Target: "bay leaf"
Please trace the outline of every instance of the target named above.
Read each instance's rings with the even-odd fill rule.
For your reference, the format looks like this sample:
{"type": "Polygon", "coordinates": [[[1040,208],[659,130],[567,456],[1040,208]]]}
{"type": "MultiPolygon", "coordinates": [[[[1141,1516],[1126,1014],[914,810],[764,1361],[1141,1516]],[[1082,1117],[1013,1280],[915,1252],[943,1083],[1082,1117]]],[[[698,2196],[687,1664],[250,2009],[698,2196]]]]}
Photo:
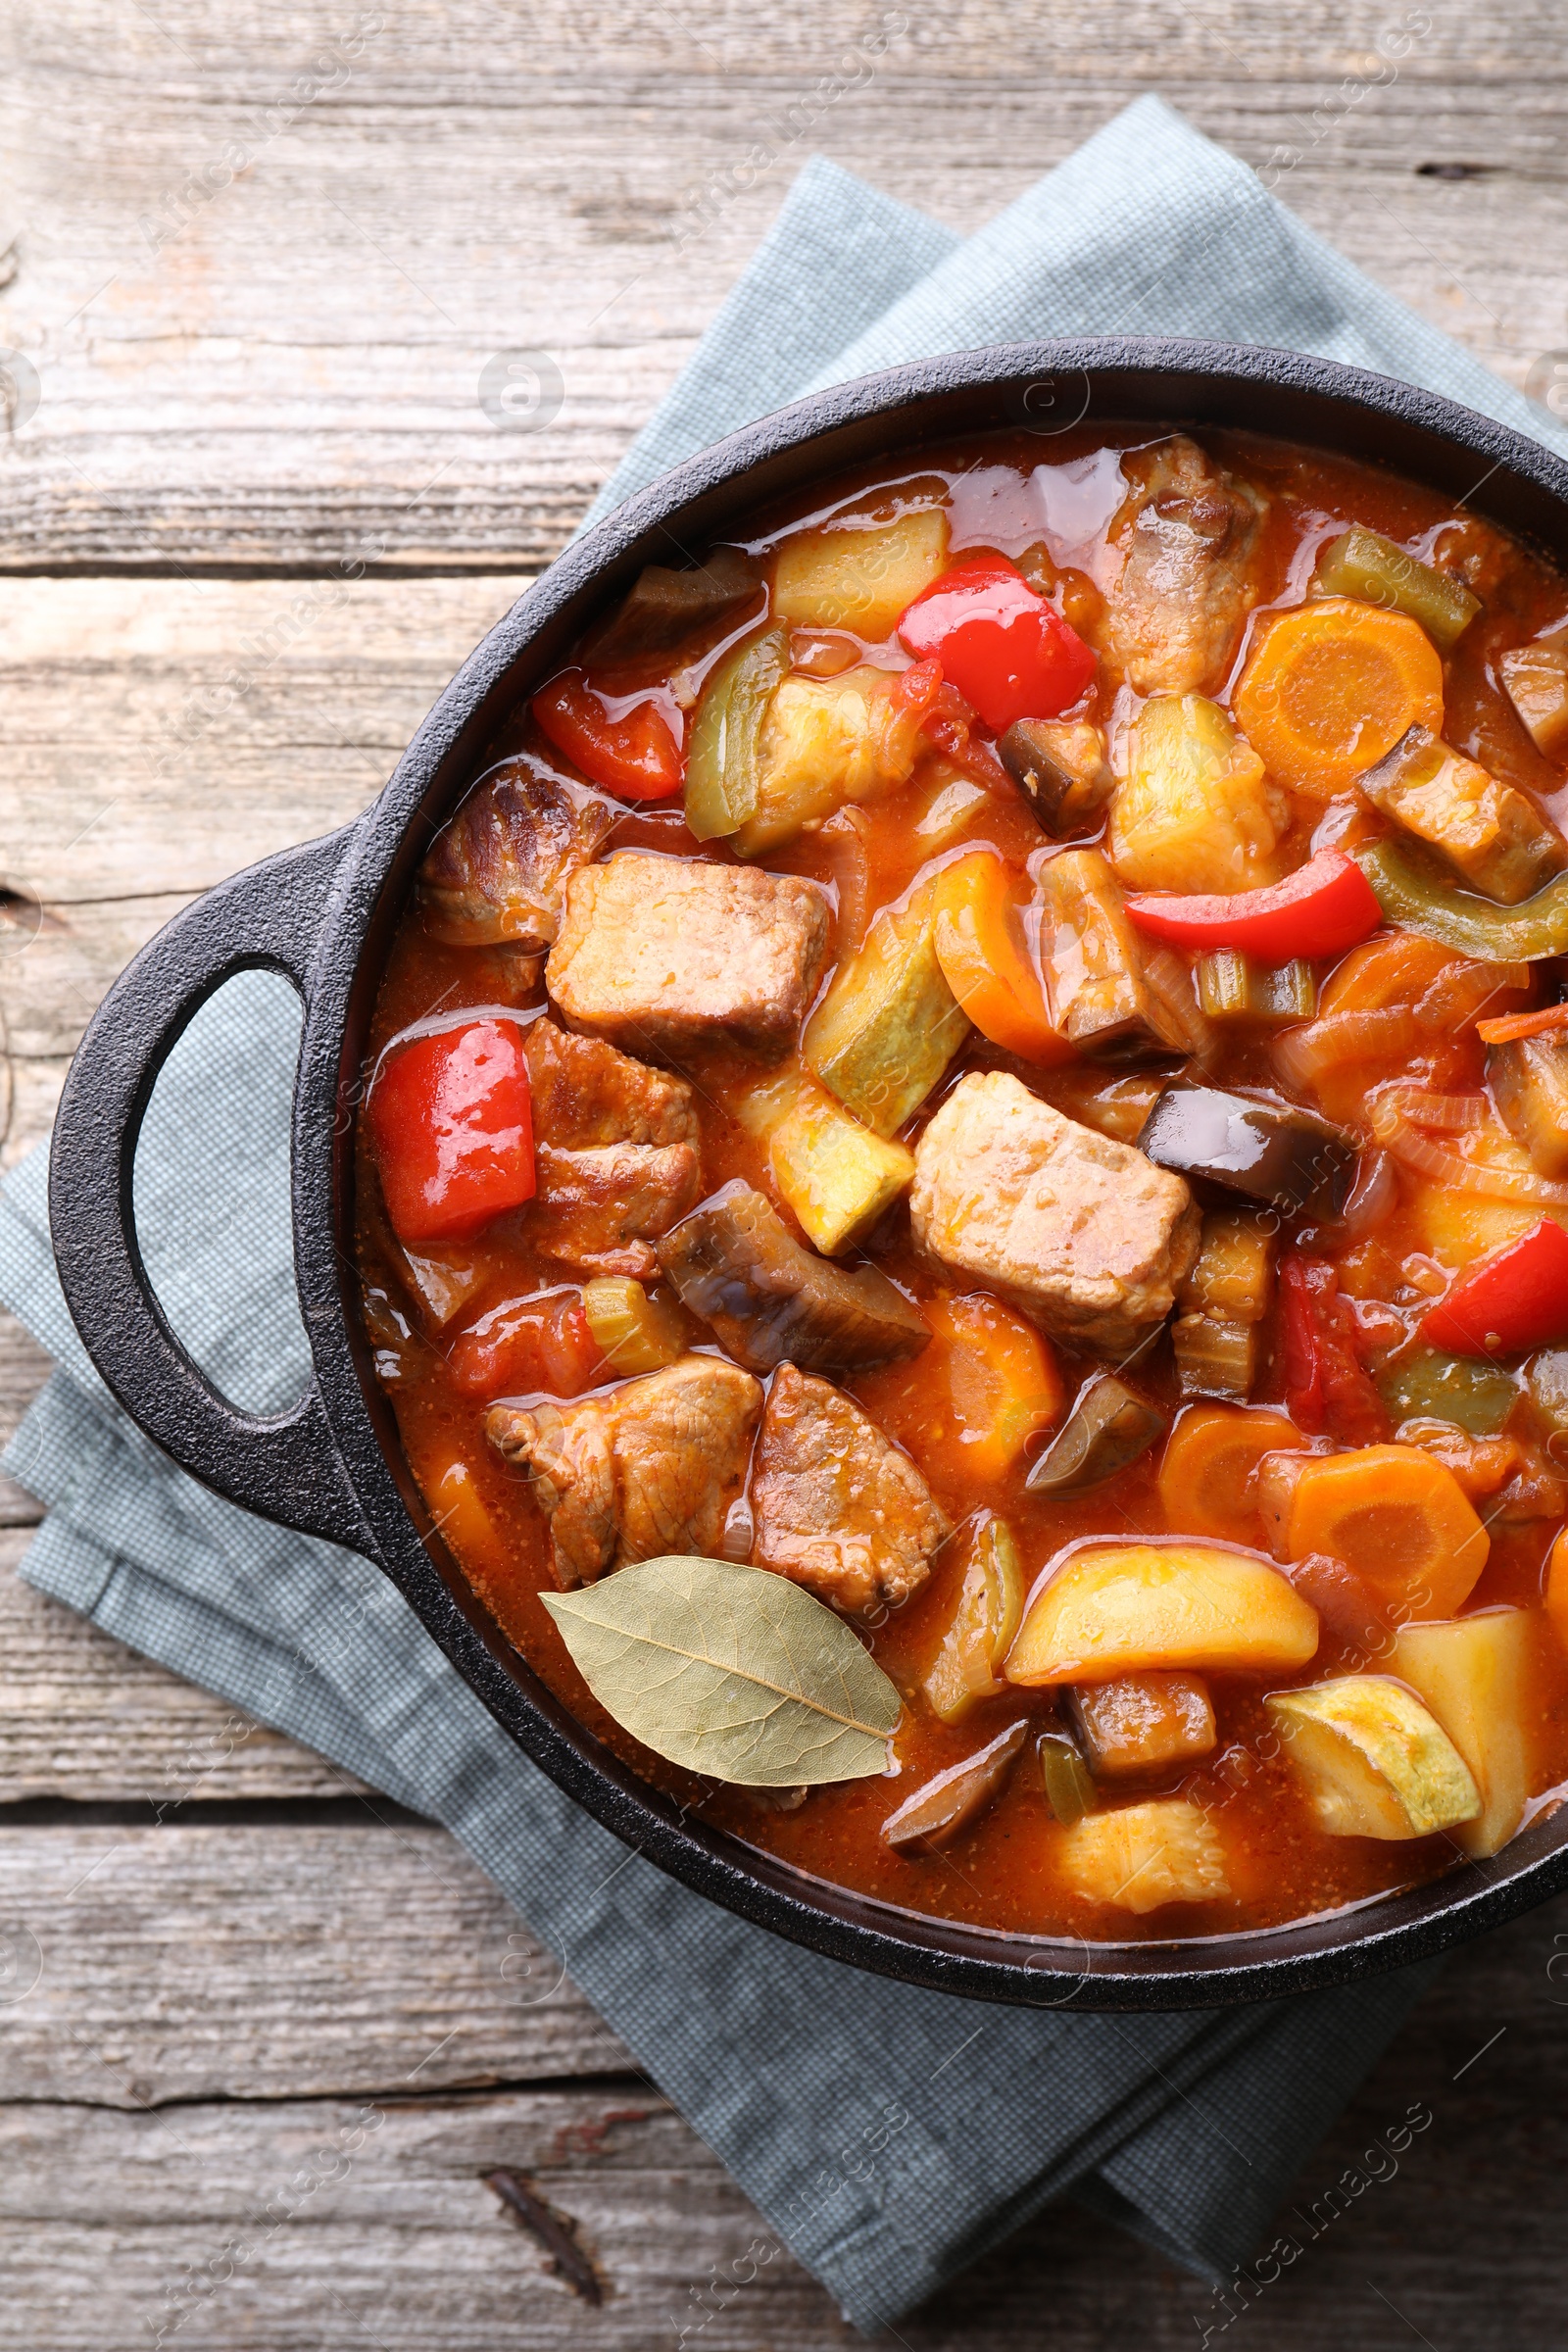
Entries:
{"type": "Polygon", "coordinates": [[[660,1756],[721,1781],[766,1788],[828,1783],[880,1774],[888,1768],[887,1740],[901,1714],[900,1694],[848,1624],[805,1590],[774,1572],[700,1556],[668,1555],[626,1567],[580,1591],[542,1596],[590,1690],[615,1721],[660,1756]]]}

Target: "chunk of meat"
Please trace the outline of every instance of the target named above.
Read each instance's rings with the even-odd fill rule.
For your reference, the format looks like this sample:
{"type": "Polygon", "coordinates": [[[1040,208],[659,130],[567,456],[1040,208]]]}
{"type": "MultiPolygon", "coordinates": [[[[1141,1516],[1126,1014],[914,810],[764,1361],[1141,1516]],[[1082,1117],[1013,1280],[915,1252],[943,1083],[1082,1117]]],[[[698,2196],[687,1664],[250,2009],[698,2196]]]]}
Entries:
{"type": "Polygon", "coordinates": [[[693,1207],[703,1187],[699,1128],[692,1089],[683,1079],[657,1071],[598,1040],[576,1037],[541,1017],[526,1032],[524,1048],[532,1094],[537,1192],[527,1217],[530,1237],[541,1250],[582,1271],[646,1279],[659,1270],[653,1243],[693,1207]]]}
{"type": "Polygon", "coordinates": [[[562,1590],[596,1581],[609,1569],[670,1553],[720,1554],[728,1511],[743,1492],[761,1397],[760,1383],[739,1368],[715,1357],[694,1354],[614,1390],[564,1406],[493,1404],[485,1415],[486,1437],[505,1459],[529,1473],[537,1500],[550,1521],[554,1571],[562,1590]]]}
{"type": "Polygon", "coordinates": [[[1199,1252],[1200,1215],[1183,1179],[1152,1166],[1141,1152],[1065,1118],[1008,1074],[965,1075],[919,1139],[910,1209],[915,1241],[945,1266],[985,1283],[1056,1338],[1108,1354],[1124,1354],[1166,1316],[1199,1252]]]}
{"type": "Polygon", "coordinates": [[[828,939],[828,902],[819,886],[804,879],[698,860],[623,852],[572,875],[566,887],[564,917],[546,969],[549,992],[571,1028],[653,1058],[677,1059],[696,1046],[726,1039],[773,1059],[794,1044],[822,969],[828,939]]]}
{"type": "Polygon", "coordinates": [[[1111,541],[1122,546],[1123,560],[1101,631],[1100,650],[1136,692],[1199,693],[1220,685],[1236,649],[1243,623],[1262,591],[1255,561],[1267,500],[1215,466],[1190,437],[1179,434],[1121,460],[1132,493],[1111,527],[1111,541]]]}
{"type": "Polygon", "coordinates": [[[725,1349],[756,1371],[767,1371],[787,1359],[819,1369],[864,1366],[914,1356],[929,1343],[931,1329],[890,1278],[871,1265],[849,1269],[826,1261],[797,1242],[767,1199],[739,1180],[726,1185],[660,1243],[659,1260],[689,1311],[707,1321],[725,1349]]]}
{"type": "Polygon", "coordinates": [[[830,1383],[784,1363],[774,1377],[764,1416],[753,1492],[755,1564],[785,1575],[845,1613],[860,1612],[877,1602],[897,1606],[924,1584],[932,1555],[951,1529],[914,1463],[887,1440],[862,1410],[830,1383]]]}
{"type": "Polygon", "coordinates": [[[595,858],[617,814],[604,798],[526,756],[505,762],[475,788],[436,839],[419,871],[416,892],[430,935],[446,944],[466,947],[506,944],[524,954],[543,956],[557,937],[565,877],[595,858]]]}

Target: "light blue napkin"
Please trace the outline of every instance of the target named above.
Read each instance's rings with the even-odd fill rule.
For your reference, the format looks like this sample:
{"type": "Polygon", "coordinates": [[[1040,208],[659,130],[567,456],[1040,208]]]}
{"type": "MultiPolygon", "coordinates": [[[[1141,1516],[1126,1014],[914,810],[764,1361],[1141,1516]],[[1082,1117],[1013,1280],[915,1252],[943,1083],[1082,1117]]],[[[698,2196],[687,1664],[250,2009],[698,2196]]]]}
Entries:
{"type": "MultiPolygon", "coordinates": [[[[1200,2274],[1222,2278],[1253,2246],[1290,2180],[1431,1976],[1416,1970],[1348,1990],[1228,2013],[1120,2017],[1007,2011],[900,1986],[796,1950],[711,1907],[623,1849],[522,1758],[462,1685],[386,1581],[367,1561],[246,1516],[174,1472],[105,1396],[73,1331],[52,1271],[40,1152],[0,1191],[0,1292],[61,1367],[22,1426],[5,1465],[49,1510],[24,1565],[28,1580],[131,1643],[454,1830],[803,2260],[863,2328],[896,2318],[1054,2198],[1074,2193],[1200,2274]]],[[[1146,98],[967,243],[819,160],[808,166],[686,372],[607,488],[596,514],[697,447],[810,386],[942,348],[1097,330],[1170,332],[1296,346],[1423,381],[1563,447],[1549,421],[1298,226],[1245,169],[1146,98]]],[[[137,1201],[145,1252],[175,1329],[241,1404],[275,1408],[300,1387],[308,1360],[289,1277],[286,1113],[299,1017],[283,982],[249,974],[222,991],[183,1038],[158,1088],[137,1159],[137,1201]]]]}

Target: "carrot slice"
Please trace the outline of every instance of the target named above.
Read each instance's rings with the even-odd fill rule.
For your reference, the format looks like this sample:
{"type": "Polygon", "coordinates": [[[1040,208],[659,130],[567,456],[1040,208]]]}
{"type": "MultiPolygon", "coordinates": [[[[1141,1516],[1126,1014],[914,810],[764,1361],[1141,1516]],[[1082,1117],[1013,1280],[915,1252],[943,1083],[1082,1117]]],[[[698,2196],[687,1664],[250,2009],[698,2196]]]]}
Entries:
{"type": "Polygon", "coordinates": [[[922,1308],[937,1337],[931,1355],[942,1349],[954,1428],[966,1474],[984,1483],[1004,1477],[1012,1466],[1029,1440],[1059,1418],[1066,1397],[1063,1379],[1051,1345],[1035,1327],[986,1293],[930,1301],[922,1308]]]}
{"type": "Polygon", "coordinates": [[[1451,1472],[1418,1447],[1395,1443],[1308,1460],[1296,1478],[1285,1523],[1285,1551],[1291,1560],[1321,1552],[1348,1566],[1378,1600],[1408,1618],[1444,1620],[1454,1615],[1474,1588],[1490,1552],[1490,1537],[1451,1472]]]}
{"type": "Polygon", "coordinates": [[[1555,1539],[1548,1556],[1547,1575],[1544,1596],[1545,1611],[1564,1644],[1568,1648],[1568,1530],[1564,1530],[1555,1539]]]}
{"type": "Polygon", "coordinates": [[[974,852],[940,872],[934,894],[935,947],[945,979],[973,1025],[992,1042],[1024,1058],[1041,1063],[1060,1063],[1076,1058],[1073,1049],[1052,1022],[1042,983],[1026,946],[1021,917],[1029,896],[1027,884],[994,852],[974,852]]]}
{"type": "Polygon", "coordinates": [[[1558,1004],[1538,1011],[1515,1014],[1476,1022],[1477,1034],[1487,1045],[1510,1042],[1568,1029],[1568,1004],[1558,1004]]]}
{"type": "Polygon", "coordinates": [[[1166,1445],[1157,1483],[1168,1528],[1174,1534],[1204,1536],[1255,1547],[1259,1537],[1259,1512],[1250,1490],[1253,1472],[1264,1453],[1299,1449],[1306,1444],[1293,1423],[1282,1414],[1214,1404],[1192,1406],[1182,1413],[1166,1445]]]}
{"type": "Polygon", "coordinates": [[[1315,798],[1328,799],[1348,790],[1357,775],[1383,758],[1414,723],[1441,737],[1445,718],[1442,659],[1418,623],[1402,614],[1343,598],[1325,598],[1279,614],[1264,624],[1235,692],[1235,712],[1250,743],[1278,781],[1315,798]]]}

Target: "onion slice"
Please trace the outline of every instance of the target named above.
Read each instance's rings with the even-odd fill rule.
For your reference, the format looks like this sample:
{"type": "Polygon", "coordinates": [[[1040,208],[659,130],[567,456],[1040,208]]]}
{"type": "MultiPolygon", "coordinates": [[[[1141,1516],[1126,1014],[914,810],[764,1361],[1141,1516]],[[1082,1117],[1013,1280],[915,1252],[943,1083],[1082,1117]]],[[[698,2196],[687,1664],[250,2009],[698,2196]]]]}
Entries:
{"type": "Polygon", "coordinates": [[[1374,1056],[1396,1062],[1405,1057],[1416,1042],[1417,1026],[1414,1013],[1407,1007],[1326,1015],[1279,1035],[1272,1048],[1276,1067],[1289,1088],[1310,1089],[1321,1075],[1347,1061],[1374,1056]]]}
{"type": "Polygon", "coordinates": [[[1568,1183],[1551,1181],[1521,1171],[1467,1160],[1457,1152],[1429,1139],[1411,1124],[1395,1102],[1385,1095],[1371,1101],[1367,1106],[1376,1138],[1385,1151],[1411,1170],[1456,1191],[1517,1200],[1547,1207],[1568,1207],[1568,1183]]]}

